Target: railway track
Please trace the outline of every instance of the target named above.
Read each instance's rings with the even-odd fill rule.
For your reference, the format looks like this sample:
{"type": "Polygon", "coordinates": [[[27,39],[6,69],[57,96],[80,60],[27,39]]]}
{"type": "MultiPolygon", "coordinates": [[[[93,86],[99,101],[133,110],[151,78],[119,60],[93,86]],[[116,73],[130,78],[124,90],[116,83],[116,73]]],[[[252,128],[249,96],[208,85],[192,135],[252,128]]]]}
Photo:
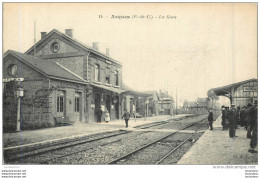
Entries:
{"type": "MultiPolygon", "coordinates": [[[[173,133],[171,133],[163,137],[149,143],[126,154],[107,163],[108,164],[120,164],[120,161],[124,160],[124,162],[126,162],[125,160],[129,159],[131,157],[137,153],[140,152],[145,149],[167,138],[174,135],[174,134],[178,133],[183,130],[192,126],[193,126],[198,123],[207,119],[203,119],[203,120],[192,123],[187,125],[181,129],[173,133]]],[[[185,143],[193,136],[202,128],[206,126],[209,123],[205,123],[203,126],[198,129],[193,133],[186,139],[180,144],[172,150],[169,152],[158,161],[154,164],[159,164],[164,160],[171,154],[175,151],[185,143]]]]}
{"type": "MultiPolygon", "coordinates": [[[[89,150],[90,150],[96,147],[95,145],[94,147],[90,147],[86,148],[73,152],[71,152],[57,156],[43,161],[39,164],[48,164],[48,163],[56,160],[59,159],[82,152],[89,150]]],[[[169,123],[170,122],[166,122],[165,121],[161,122],[157,122],[143,125],[134,127],[134,128],[138,128],[143,129],[149,128],[162,125],[169,123]]],[[[102,144],[97,147],[100,147],[105,146],[110,144],[114,144],[113,143],[122,141],[124,138],[120,139],[118,139],[118,140],[102,144]]],[[[152,131],[143,131],[142,133],[138,134],[136,134],[136,136],[141,135],[152,131]]],[[[186,117],[182,117],[182,119],[184,118],[188,118],[186,117]]],[[[179,118],[178,121],[180,120],[179,118]]]]}
{"type": "MultiPolygon", "coordinates": [[[[102,133],[94,136],[88,136],[75,139],[70,139],[50,144],[42,145],[26,148],[10,149],[4,150],[5,160],[6,163],[11,163],[17,161],[22,161],[26,158],[41,155],[47,153],[64,149],[77,146],[80,145],[93,142],[104,139],[118,136],[126,134],[131,132],[133,131],[120,130],[119,131],[113,132],[102,133]]],[[[153,122],[155,123],[146,124],[139,126],[134,127],[136,128],[145,129],[165,124],[168,122],[153,122]]],[[[79,152],[85,151],[89,149],[84,149],[79,151],[67,154],[65,156],[75,154],[79,152]]],[[[42,161],[41,164],[43,164],[47,163],[47,161],[42,161]]],[[[99,146],[103,146],[107,144],[103,144],[99,146]]],[[[182,119],[187,117],[181,117],[182,119]]],[[[64,157],[64,156],[59,156],[61,157],[59,158],[64,157]]]]}
{"type": "Polygon", "coordinates": [[[42,145],[21,150],[15,150],[4,152],[5,156],[6,159],[4,160],[8,163],[9,162],[13,162],[19,160],[21,160],[28,157],[40,155],[46,153],[63,149],[79,145],[96,141],[108,138],[113,137],[131,132],[132,131],[118,131],[120,132],[112,133],[108,133],[103,136],[99,137],[99,134],[97,137],[91,138],[93,137],[89,137],[85,138],[85,137],[79,139],[69,140],[48,145],[42,145]]]}
{"type": "MultiPolygon", "coordinates": [[[[31,158],[39,156],[44,156],[44,154],[48,154],[59,151],[60,150],[65,150],[66,148],[77,147],[77,146],[95,142],[109,138],[113,138],[129,133],[133,132],[124,130],[123,131],[113,132],[108,133],[100,134],[96,136],[91,136],[79,138],[75,140],[68,140],[48,145],[42,145],[22,150],[22,152],[19,150],[8,150],[4,152],[5,154],[5,162],[7,163],[11,163],[19,161],[23,162],[26,158],[31,158]]],[[[60,156],[53,157],[49,159],[45,159],[39,162],[35,162],[38,164],[47,164],[52,161],[58,159],[59,159],[82,152],[96,148],[91,146],[75,151],[69,151],[64,154],[58,155],[60,156]]],[[[149,128],[162,125],[169,123],[170,122],[154,122],[156,123],[152,123],[136,127],[136,128],[143,129],[149,128]]],[[[120,139],[110,142],[103,143],[97,146],[101,147],[112,143],[119,142],[123,139],[120,139]]],[[[136,135],[140,135],[145,133],[149,132],[151,131],[143,131],[143,132],[136,135]]],[[[188,117],[181,117],[183,118],[178,118],[177,121],[187,118],[188,117]]],[[[175,121],[177,120],[173,120],[171,121],[175,121]]]]}
{"type": "Polygon", "coordinates": [[[198,133],[199,129],[200,130],[207,125],[209,124],[207,123],[204,124],[204,125],[197,130],[182,142],[177,146],[170,151],[158,161],[155,163],[156,165],[160,164],[167,158],[172,154],[183,145],[191,139],[194,135],[198,133]]]}

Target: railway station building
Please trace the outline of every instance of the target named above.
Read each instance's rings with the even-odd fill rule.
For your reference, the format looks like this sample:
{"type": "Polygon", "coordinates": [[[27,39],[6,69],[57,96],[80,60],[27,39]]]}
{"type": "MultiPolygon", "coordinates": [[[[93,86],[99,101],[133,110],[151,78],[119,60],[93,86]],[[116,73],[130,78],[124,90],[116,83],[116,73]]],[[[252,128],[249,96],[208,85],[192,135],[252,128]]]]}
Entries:
{"type": "Polygon", "coordinates": [[[247,105],[249,103],[256,103],[254,102],[258,100],[258,80],[256,79],[251,79],[247,80],[239,82],[224,86],[216,88],[213,88],[208,91],[208,96],[212,98],[215,96],[224,96],[230,99],[230,104],[235,104],[237,108],[239,106],[240,108],[247,105]]]}
{"type": "MultiPolygon", "coordinates": [[[[24,80],[16,84],[20,83],[24,91],[24,96],[29,96],[36,97],[43,89],[53,89],[45,99],[49,109],[46,109],[41,116],[33,117],[37,120],[43,120],[49,118],[49,122],[53,125],[53,117],[62,117],[74,122],[97,122],[97,117],[96,112],[100,107],[104,110],[106,107],[110,114],[111,120],[121,118],[124,109],[122,105],[123,99],[122,95],[125,91],[122,87],[122,64],[109,56],[109,49],[106,50],[106,54],[99,51],[98,43],[94,42],[92,47],[86,45],[73,38],[73,29],[66,29],[65,34],[55,29],[48,33],[41,31],[41,39],[33,46],[29,49],[24,54],[13,51],[5,52],[3,69],[4,87],[9,86],[9,82],[14,83],[12,79],[23,78],[24,80]],[[13,70],[19,71],[14,76],[9,72],[13,70]]],[[[23,119],[32,120],[32,115],[23,113],[23,119]]],[[[27,104],[26,97],[22,97],[22,103],[27,104]]],[[[39,108],[32,106],[34,113],[39,108]]]]}
{"type": "Polygon", "coordinates": [[[73,123],[76,122],[86,122],[87,117],[85,117],[86,113],[84,109],[87,94],[89,90],[88,83],[83,79],[72,72],[65,69],[61,66],[53,61],[48,61],[32,56],[9,50],[5,53],[3,61],[3,121],[4,131],[12,131],[16,128],[17,108],[18,91],[21,90],[23,91],[20,104],[21,126],[22,129],[33,129],[55,125],[54,117],[64,117],[64,121],[73,123]]]}

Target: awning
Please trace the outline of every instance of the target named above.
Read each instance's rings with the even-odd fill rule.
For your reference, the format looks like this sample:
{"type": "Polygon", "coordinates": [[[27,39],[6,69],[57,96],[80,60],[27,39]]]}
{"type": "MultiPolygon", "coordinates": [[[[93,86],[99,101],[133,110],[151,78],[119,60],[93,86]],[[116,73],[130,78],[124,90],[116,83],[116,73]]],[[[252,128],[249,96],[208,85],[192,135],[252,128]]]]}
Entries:
{"type": "Polygon", "coordinates": [[[144,92],[134,91],[126,91],[127,94],[132,95],[138,96],[141,97],[149,97],[153,96],[153,94],[144,92]]]}
{"type": "Polygon", "coordinates": [[[227,95],[231,93],[231,89],[233,88],[235,89],[240,86],[246,83],[251,82],[257,82],[257,79],[249,79],[251,80],[247,80],[240,82],[235,83],[228,85],[216,88],[211,88],[213,89],[208,90],[208,96],[212,96],[216,95],[219,96],[223,96],[227,95]]]}
{"type": "Polygon", "coordinates": [[[92,84],[89,84],[95,87],[107,90],[120,94],[126,92],[126,90],[125,90],[111,86],[108,86],[101,84],[90,83],[92,84]]]}

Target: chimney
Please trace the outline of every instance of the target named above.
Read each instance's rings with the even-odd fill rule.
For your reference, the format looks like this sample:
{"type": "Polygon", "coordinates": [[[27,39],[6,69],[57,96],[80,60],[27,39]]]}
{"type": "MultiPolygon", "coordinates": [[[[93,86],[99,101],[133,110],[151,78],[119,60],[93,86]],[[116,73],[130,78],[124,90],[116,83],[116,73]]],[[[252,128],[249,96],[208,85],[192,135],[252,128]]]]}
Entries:
{"type": "Polygon", "coordinates": [[[41,32],[41,39],[43,39],[47,34],[47,32],[41,32]]]}
{"type": "Polygon", "coordinates": [[[106,54],[109,58],[109,48],[106,48],[106,54]]]}
{"type": "Polygon", "coordinates": [[[93,48],[97,50],[98,52],[99,50],[99,42],[93,42],[93,48]]]}
{"type": "Polygon", "coordinates": [[[65,29],[65,34],[70,37],[73,38],[73,29],[65,29]]]}

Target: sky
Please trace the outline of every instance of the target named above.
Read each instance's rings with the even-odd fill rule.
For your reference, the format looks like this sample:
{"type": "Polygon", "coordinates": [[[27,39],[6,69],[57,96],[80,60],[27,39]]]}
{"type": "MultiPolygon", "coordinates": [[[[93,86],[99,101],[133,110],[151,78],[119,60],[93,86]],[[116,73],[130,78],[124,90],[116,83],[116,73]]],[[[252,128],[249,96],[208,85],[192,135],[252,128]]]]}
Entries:
{"type": "Polygon", "coordinates": [[[34,44],[34,24],[36,20],[36,40],[40,40],[40,32],[49,32],[54,28],[64,33],[65,29],[74,28],[74,38],[92,47],[92,42],[99,42],[101,52],[105,52],[106,47],[110,49],[110,56],[123,64],[123,82],[131,88],[138,91],[157,90],[166,90],[175,98],[177,93],[178,102],[182,102],[186,99],[193,100],[199,97],[206,97],[209,89],[257,77],[257,3],[252,3],[73,3],[3,3],[3,53],[9,49],[24,52],[34,44]],[[131,18],[111,18],[114,16],[128,16],[131,18]],[[140,18],[144,16],[150,18],[140,18]]]}

